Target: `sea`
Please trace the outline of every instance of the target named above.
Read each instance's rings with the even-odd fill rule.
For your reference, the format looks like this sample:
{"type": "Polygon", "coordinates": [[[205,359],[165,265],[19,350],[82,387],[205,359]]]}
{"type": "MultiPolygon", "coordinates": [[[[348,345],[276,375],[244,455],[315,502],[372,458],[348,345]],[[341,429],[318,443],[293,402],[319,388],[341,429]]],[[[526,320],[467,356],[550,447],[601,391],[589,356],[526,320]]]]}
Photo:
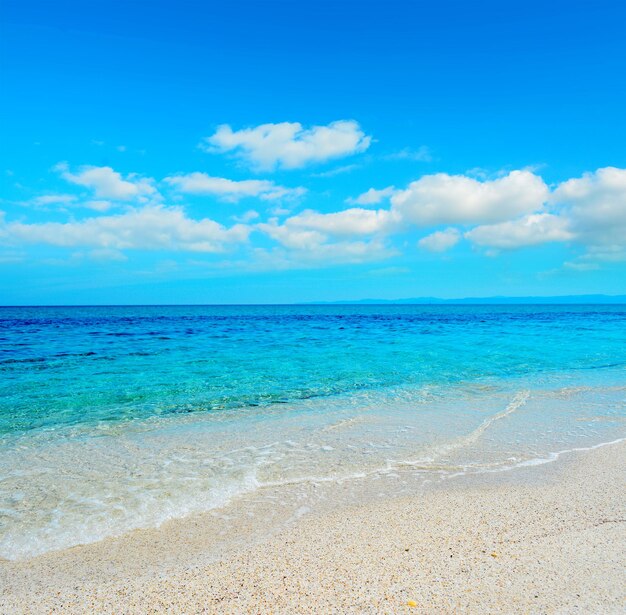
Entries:
{"type": "Polygon", "coordinates": [[[561,456],[626,438],[626,305],[358,305],[248,306],[0,307],[0,558],[20,560],[202,513],[223,515],[265,498],[265,508],[292,506],[295,516],[315,510],[320,501],[337,506],[366,497],[420,496],[420,485],[459,475],[508,471],[517,467],[548,463],[561,456]]]}

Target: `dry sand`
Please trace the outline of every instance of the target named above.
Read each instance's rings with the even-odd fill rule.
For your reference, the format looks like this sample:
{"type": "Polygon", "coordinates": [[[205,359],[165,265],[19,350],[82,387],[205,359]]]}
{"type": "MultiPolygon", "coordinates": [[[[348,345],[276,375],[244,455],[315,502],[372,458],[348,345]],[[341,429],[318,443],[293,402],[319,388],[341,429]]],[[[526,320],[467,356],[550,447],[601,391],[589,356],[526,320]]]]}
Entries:
{"type": "Polygon", "coordinates": [[[626,442],[585,452],[563,455],[557,462],[503,473],[449,479],[418,496],[347,508],[326,514],[306,516],[277,535],[225,553],[214,563],[199,556],[219,539],[208,530],[216,520],[208,515],[171,523],[158,530],[135,532],[126,536],[43,556],[26,562],[0,564],[0,613],[505,613],[626,613],[626,442]]]}

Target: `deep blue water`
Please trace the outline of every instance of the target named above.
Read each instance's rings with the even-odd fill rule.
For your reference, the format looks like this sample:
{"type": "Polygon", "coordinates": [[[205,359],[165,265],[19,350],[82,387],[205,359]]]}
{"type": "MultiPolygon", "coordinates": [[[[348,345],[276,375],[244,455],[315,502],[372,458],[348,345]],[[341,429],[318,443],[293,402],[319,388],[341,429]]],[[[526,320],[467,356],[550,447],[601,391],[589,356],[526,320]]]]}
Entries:
{"type": "Polygon", "coordinates": [[[622,306],[284,306],[231,306],[226,307],[0,308],[0,431],[5,433],[80,423],[125,420],[189,412],[215,412],[225,408],[245,408],[402,384],[409,385],[437,384],[573,370],[589,370],[626,365],[626,307],[622,306]]]}

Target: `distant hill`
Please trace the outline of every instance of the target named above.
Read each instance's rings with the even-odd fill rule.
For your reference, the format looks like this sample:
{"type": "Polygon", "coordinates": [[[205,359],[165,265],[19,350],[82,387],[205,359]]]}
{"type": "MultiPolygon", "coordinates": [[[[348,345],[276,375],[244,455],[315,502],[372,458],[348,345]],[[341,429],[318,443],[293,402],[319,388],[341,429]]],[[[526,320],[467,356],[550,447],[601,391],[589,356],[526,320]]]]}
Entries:
{"type": "Polygon", "coordinates": [[[349,301],[310,302],[314,304],[334,305],[395,304],[442,305],[447,304],[451,305],[512,304],[538,304],[542,305],[555,304],[626,304],[626,295],[607,295],[598,294],[594,295],[543,296],[512,297],[500,296],[477,298],[472,297],[468,298],[446,299],[431,297],[411,298],[390,300],[386,299],[365,299],[349,301]]]}

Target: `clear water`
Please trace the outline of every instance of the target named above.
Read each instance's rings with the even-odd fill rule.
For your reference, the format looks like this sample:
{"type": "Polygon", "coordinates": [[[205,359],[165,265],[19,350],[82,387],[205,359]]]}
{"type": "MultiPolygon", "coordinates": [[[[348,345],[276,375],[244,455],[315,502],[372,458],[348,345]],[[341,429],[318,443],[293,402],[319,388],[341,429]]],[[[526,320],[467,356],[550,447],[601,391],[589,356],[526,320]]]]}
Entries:
{"type": "Polygon", "coordinates": [[[260,498],[266,488],[281,484],[307,495],[310,484],[345,482],[363,490],[363,478],[413,473],[420,476],[501,470],[551,459],[562,451],[593,446],[626,437],[626,306],[299,306],[0,308],[0,557],[15,559],[96,540],[192,513],[232,506],[248,493],[260,498]]]}

